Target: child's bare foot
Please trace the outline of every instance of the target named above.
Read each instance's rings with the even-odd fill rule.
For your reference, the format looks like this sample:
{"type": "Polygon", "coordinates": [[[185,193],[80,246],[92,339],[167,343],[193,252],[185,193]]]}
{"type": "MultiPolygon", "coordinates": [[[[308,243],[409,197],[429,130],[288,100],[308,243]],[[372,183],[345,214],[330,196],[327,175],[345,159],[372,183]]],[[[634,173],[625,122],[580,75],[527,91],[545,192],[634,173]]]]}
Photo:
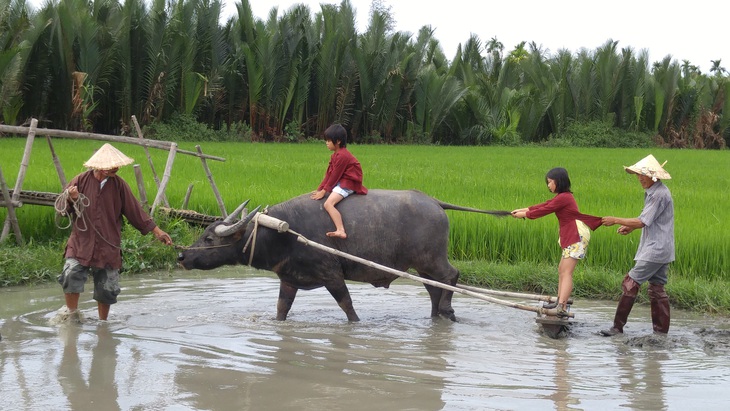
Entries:
{"type": "Polygon", "coordinates": [[[347,238],[346,232],[342,231],[337,230],[339,231],[328,232],[325,234],[329,237],[333,237],[345,239],[347,238]]]}

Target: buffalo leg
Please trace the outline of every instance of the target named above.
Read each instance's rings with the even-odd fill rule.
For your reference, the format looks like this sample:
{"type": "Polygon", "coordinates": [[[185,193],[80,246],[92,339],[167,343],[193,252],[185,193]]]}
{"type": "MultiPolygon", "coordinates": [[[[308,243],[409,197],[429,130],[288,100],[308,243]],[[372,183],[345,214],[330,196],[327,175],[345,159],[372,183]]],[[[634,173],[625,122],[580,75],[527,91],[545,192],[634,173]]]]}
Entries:
{"type": "Polygon", "coordinates": [[[297,293],[298,289],[282,281],[281,280],[280,285],[279,295],[277,303],[277,315],[276,319],[280,321],[285,321],[290,310],[297,293]]]}
{"type": "Polygon", "coordinates": [[[429,285],[424,285],[429,294],[432,305],[431,316],[434,317],[442,316],[456,322],[455,312],[451,305],[451,303],[453,292],[437,287],[429,285]]]}
{"type": "MultiPolygon", "coordinates": [[[[455,312],[451,304],[453,295],[452,291],[445,290],[441,288],[429,285],[424,285],[429,294],[432,305],[431,317],[443,316],[453,321],[456,321],[455,312]]],[[[440,271],[437,272],[449,273],[440,280],[432,278],[432,276],[423,272],[419,272],[420,275],[425,278],[431,279],[453,286],[457,283],[459,275],[458,270],[449,264],[440,271]]]]}
{"type": "Polygon", "coordinates": [[[425,285],[426,290],[429,294],[431,302],[431,317],[435,317],[439,316],[439,309],[441,296],[443,289],[429,285],[425,285]]]}
{"type": "Polygon", "coordinates": [[[345,313],[347,315],[348,321],[353,322],[361,321],[360,320],[354,309],[351,297],[348,289],[344,281],[341,285],[331,286],[326,286],[326,288],[329,292],[334,298],[338,304],[345,313]]]}

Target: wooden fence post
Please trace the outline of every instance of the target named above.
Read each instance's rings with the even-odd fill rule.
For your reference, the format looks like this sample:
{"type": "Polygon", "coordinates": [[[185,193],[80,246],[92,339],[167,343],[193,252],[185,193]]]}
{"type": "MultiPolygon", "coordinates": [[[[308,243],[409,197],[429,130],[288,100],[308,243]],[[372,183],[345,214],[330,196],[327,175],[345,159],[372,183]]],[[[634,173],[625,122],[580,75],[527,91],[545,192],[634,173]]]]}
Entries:
{"type": "MultiPolygon", "coordinates": [[[[150,154],[148,148],[144,145],[144,149],[156,186],[159,191],[160,188],[160,181],[158,177],[150,154]]],[[[137,120],[135,115],[132,115],[132,120],[135,126],[138,138],[144,139],[141,128],[137,120]]],[[[167,198],[163,194],[162,200],[166,207],[170,207],[167,198]]]]}
{"type": "Polygon", "coordinates": [[[136,163],[133,167],[135,175],[138,190],[139,194],[139,200],[141,204],[145,210],[149,211],[149,207],[147,199],[146,189],[145,188],[140,165],[136,163]]]}
{"type": "MultiPolygon", "coordinates": [[[[33,117],[26,141],[26,145],[14,189],[11,201],[18,201],[27,169],[29,164],[30,155],[32,150],[34,140],[36,133],[36,129],[38,120],[33,117]]],[[[0,235],[0,243],[8,236],[10,227],[9,215],[5,221],[3,229],[0,235]]]]}
{"type": "Polygon", "coordinates": [[[189,184],[189,185],[186,192],[181,209],[186,210],[188,206],[189,201],[193,188],[193,184],[189,184]]]}
{"type": "Polygon", "coordinates": [[[177,152],[177,143],[171,143],[170,148],[166,165],[161,183],[151,209],[151,214],[153,214],[157,207],[160,203],[164,194],[166,187],[170,179],[172,166],[177,152]]]}
{"type": "Polygon", "coordinates": [[[56,154],[50,136],[46,136],[46,137],[50,150],[55,167],[60,180],[61,190],[65,188],[67,184],[67,181],[59,159],[56,154]]]}
{"type": "MultiPolygon", "coordinates": [[[[203,168],[210,183],[223,217],[227,217],[227,212],[223,201],[215,183],[212,174],[207,165],[206,159],[200,156],[203,168]]],[[[200,145],[196,145],[196,149],[199,155],[203,155],[200,145]]]]}
{"type": "Polygon", "coordinates": [[[0,167],[0,183],[2,194],[8,210],[8,219],[14,231],[16,241],[19,246],[24,246],[24,241],[20,230],[18,221],[15,213],[15,209],[12,202],[6,182],[2,173],[2,169],[0,167]]]}

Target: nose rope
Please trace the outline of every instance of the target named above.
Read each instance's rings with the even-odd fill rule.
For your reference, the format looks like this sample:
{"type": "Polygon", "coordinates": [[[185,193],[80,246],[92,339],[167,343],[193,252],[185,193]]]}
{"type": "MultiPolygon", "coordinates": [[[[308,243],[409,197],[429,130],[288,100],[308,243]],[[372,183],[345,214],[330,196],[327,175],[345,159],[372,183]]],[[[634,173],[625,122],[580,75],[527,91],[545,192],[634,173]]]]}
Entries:
{"type": "Polygon", "coordinates": [[[247,265],[250,267],[252,263],[256,242],[255,240],[259,224],[258,217],[258,213],[254,218],[254,227],[251,234],[248,238],[242,250],[242,252],[244,255],[249,245],[251,245],[251,251],[249,256],[249,260],[247,265]]]}
{"type": "Polygon", "coordinates": [[[200,246],[196,247],[188,246],[173,245],[173,248],[180,250],[191,250],[210,249],[228,247],[232,245],[233,244],[223,244],[225,245],[204,246],[200,246]]]}

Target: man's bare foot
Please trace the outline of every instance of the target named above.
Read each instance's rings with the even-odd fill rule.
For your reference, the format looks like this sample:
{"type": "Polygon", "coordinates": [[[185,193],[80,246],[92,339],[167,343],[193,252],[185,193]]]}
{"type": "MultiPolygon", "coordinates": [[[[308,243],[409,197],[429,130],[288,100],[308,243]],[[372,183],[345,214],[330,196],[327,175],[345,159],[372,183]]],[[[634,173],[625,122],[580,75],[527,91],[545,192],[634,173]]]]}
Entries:
{"type": "Polygon", "coordinates": [[[346,239],[347,237],[346,233],[343,231],[335,231],[331,232],[327,232],[326,235],[329,237],[334,237],[339,238],[346,239]]]}

